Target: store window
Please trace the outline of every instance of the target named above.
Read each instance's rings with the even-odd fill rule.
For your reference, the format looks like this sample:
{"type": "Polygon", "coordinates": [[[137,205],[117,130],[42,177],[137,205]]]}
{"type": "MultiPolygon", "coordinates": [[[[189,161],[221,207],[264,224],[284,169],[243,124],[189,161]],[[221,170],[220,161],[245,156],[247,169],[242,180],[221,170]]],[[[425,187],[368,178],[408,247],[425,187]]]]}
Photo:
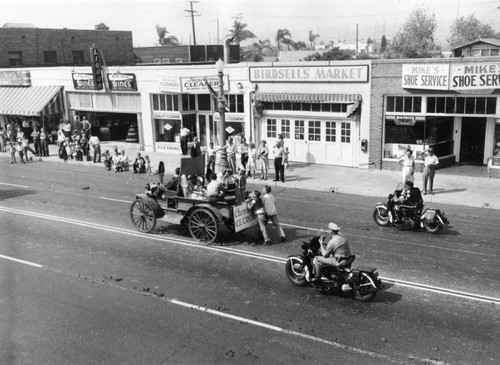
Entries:
{"type": "Polygon", "coordinates": [[[267,119],[267,138],[276,138],[277,134],[277,120],[275,119],[267,119]]]}
{"type": "Polygon", "coordinates": [[[336,142],[336,122],[331,121],[327,121],[326,124],[326,134],[325,134],[327,143],[328,142],[336,142]]]}
{"type": "Polygon", "coordinates": [[[230,95],[225,95],[229,110],[229,112],[234,113],[244,113],[244,102],[243,95],[241,94],[228,94],[230,95]]]}
{"type": "Polygon", "coordinates": [[[321,122],[319,121],[309,121],[308,124],[308,137],[309,141],[321,141],[321,122]]]}
{"type": "Polygon", "coordinates": [[[152,94],[153,102],[153,110],[158,111],[179,111],[179,106],[178,95],[172,94],[152,94]]]}
{"type": "Polygon", "coordinates": [[[182,110],[185,111],[196,111],[195,99],[195,95],[193,94],[182,94],[182,110]]]}
{"type": "Polygon", "coordinates": [[[434,116],[429,116],[422,120],[415,120],[413,125],[402,124],[397,122],[394,118],[386,117],[385,126],[385,134],[384,157],[389,158],[398,158],[402,156],[408,144],[414,150],[420,151],[431,146],[435,149],[436,155],[440,156],[444,156],[453,154],[453,123],[454,118],[449,116],[444,117],[434,116]]]}
{"type": "Polygon", "coordinates": [[[386,112],[403,112],[420,113],[421,111],[422,97],[402,96],[388,96],[386,100],[386,112]]]}
{"type": "Polygon", "coordinates": [[[295,131],[294,129],[295,135],[295,140],[304,140],[304,128],[305,124],[304,120],[296,120],[294,121],[295,131]]]}
{"type": "Polygon", "coordinates": [[[156,131],[156,142],[176,142],[176,136],[178,136],[180,132],[181,124],[181,120],[169,119],[155,119],[156,131]]]}
{"type": "Polygon", "coordinates": [[[271,110],[282,110],[305,111],[309,112],[311,111],[320,112],[324,112],[343,113],[347,112],[347,106],[350,104],[332,103],[301,103],[279,102],[264,102],[264,109],[271,110]]]}
{"type": "Polygon", "coordinates": [[[208,94],[199,94],[198,97],[198,110],[203,111],[212,111],[212,99],[210,95],[208,94]]]}
{"type": "Polygon", "coordinates": [[[290,139],[290,120],[281,120],[281,133],[284,139],[290,139]]]}
{"type": "Polygon", "coordinates": [[[11,66],[19,66],[23,65],[23,63],[22,52],[18,51],[20,52],[8,52],[9,64],[11,66]]]}
{"type": "Polygon", "coordinates": [[[341,142],[344,143],[350,143],[351,141],[351,123],[346,122],[342,122],[341,125],[341,142]]]}
{"type": "Polygon", "coordinates": [[[79,65],[84,64],[84,51],[78,50],[73,50],[72,52],[73,62],[74,64],[79,65]]]}

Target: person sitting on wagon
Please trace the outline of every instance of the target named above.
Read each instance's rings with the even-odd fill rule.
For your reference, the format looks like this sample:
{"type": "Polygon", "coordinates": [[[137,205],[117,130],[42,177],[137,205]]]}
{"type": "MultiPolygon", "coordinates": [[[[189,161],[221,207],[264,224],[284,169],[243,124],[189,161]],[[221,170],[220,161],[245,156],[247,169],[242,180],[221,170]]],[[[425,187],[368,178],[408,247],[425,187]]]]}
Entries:
{"type": "Polygon", "coordinates": [[[215,173],[211,173],[210,176],[210,181],[206,188],[206,193],[207,201],[210,203],[216,202],[220,200],[222,190],[221,187],[221,183],[217,180],[217,176],[215,173]]]}
{"type": "Polygon", "coordinates": [[[173,177],[169,180],[165,186],[167,190],[173,191],[177,191],[178,190],[178,186],[180,175],[179,177],[180,172],[180,168],[178,166],[175,170],[173,177]]]}

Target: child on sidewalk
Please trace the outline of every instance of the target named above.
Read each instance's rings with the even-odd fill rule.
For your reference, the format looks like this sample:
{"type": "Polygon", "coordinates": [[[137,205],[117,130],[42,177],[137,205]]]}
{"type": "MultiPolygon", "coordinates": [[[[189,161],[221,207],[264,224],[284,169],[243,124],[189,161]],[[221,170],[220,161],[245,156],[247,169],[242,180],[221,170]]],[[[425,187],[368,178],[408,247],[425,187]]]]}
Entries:
{"type": "Polygon", "coordinates": [[[17,163],[16,158],[16,148],[12,142],[9,142],[8,145],[8,151],[10,154],[11,159],[10,163],[17,163]]]}
{"type": "Polygon", "coordinates": [[[25,164],[24,155],[24,147],[22,142],[20,140],[17,144],[16,149],[18,154],[20,158],[21,163],[24,164],[25,164]]]}
{"type": "Polygon", "coordinates": [[[289,151],[288,147],[284,147],[283,157],[283,161],[282,163],[285,168],[288,168],[289,166],[288,157],[289,159],[289,151]]]}
{"type": "Polygon", "coordinates": [[[150,159],[148,155],[146,155],[144,156],[147,176],[153,176],[152,168],[151,167],[151,163],[150,159]]]}

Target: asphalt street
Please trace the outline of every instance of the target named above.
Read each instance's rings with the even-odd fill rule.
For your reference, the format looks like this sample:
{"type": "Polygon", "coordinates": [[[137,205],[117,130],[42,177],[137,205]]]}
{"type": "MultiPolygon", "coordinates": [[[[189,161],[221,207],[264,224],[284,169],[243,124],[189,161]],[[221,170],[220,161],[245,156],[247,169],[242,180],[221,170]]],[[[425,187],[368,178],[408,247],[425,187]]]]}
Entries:
{"type": "Polygon", "coordinates": [[[105,364],[306,363],[329,362],[379,364],[498,364],[499,282],[498,211],[442,205],[453,226],[439,235],[377,227],[370,216],[377,198],[282,188],[275,189],[281,219],[287,234],[287,241],[280,244],[274,230],[270,230],[276,244],[269,246],[250,246],[255,234],[252,230],[236,235],[225,232],[215,245],[205,246],[192,241],[186,227],[162,224],[153,235],[136,232],[130,221],[129,208],[135,193],[142,192],[148,176],[130,174],[124,175],[68,164],[44,164],[10,165],[3,159],[0,164],[0,302],[2,364],[66,363],[77,364],[105,364]],[[354,266],[376,266],[388,285],[370,304],[326,295],[314,289],[291,286],[284,273],[284,260],[287,255],[300,252],[300,244],[331,221],[338,222],[357,256],[354,266]]]}

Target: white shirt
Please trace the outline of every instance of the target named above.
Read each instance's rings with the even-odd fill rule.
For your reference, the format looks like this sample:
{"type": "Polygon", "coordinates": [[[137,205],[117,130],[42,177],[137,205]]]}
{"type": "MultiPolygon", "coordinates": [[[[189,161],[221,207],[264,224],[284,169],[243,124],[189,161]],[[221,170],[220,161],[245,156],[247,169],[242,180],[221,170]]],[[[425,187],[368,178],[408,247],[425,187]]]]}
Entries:
{"type": "Polygon", "coordinates": [[[187,136],[190,132],[190,130],[186,128],[182,128],[180,131],[180,136],[187,136]]]}
{"type": "Polygon", "coordinates": [[[265,193],[262,197],[265,213],[270,216],[276,215],[277,213],[277,209],[275,203],[276,201],[274,196],[270,193],[265,193]]]}
{"type": "Polygon", "coordinates": [[[425,157],[424,162],[424,166],[434,166],[439,164],[439,160],[436,155],[429,155],[425,157]]]}

